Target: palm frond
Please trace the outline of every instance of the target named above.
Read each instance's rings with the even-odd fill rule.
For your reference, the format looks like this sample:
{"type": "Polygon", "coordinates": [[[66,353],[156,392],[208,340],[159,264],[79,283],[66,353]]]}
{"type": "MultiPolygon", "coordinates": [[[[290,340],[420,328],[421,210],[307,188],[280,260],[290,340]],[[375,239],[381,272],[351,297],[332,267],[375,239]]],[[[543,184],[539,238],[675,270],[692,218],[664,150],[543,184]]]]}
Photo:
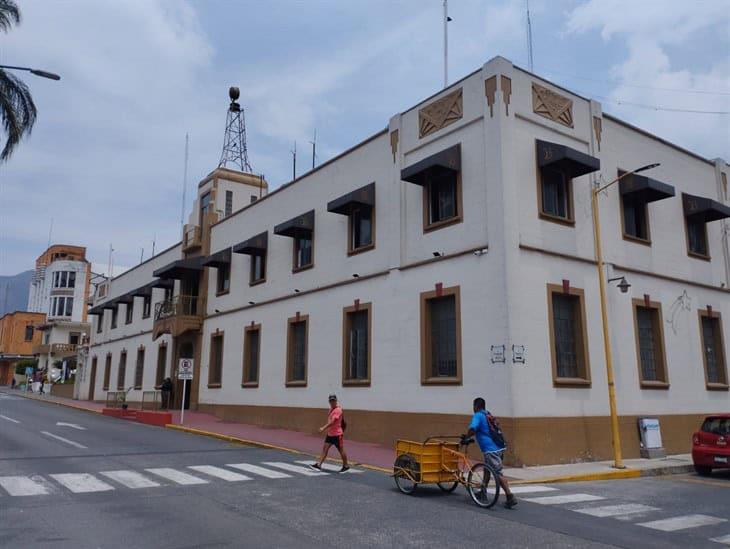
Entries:
{"type": "Polygon", "coordinates": [[[0,154],[0,162],[6,161],[11,155],[13,151],[23,137],[30,135],[37,116],[37,110],[29,90],[25,83],[15,76],[0,69],[0,123],[7,137],[5,145],[0,154]]]}
{"type": "Polygon", "coordinates": [[[4,32],[8,32],[14,23],[16,25],[21,22],[21,16],[20,11],[15,1],[16,0],[0,0],[0,31],[4,32]]]}

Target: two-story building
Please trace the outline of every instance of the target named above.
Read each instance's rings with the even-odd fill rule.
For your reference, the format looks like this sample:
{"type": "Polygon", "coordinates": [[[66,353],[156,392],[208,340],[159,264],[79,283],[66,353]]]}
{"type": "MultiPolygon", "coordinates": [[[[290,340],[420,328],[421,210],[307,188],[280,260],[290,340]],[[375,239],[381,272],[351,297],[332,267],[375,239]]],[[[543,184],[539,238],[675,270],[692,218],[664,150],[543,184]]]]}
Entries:
{"type": "Polygon", "coordinates": [[[22,311],[4,314],[0,319],[0,385],[10,385],[15,373],[16,367],[20,361],[34,359],[33,348],[41,342],[41,333],[35,327],[45,321],[45,314],[22,311]]]}
{"type": "Polygon", "coordinates": [[[202,181],[182,242],[112,280],[107,296],[94,301],[90,375],[82,395],[102,401],[106,391],[128,386],[147,391],[175,373],[179,358],[193,358],[194,377],[186,404],[231,420],[314,432],[329,394],[336,392],[348,413],[348,437],[390,445],[394,439],[464,432],[474,396],[483,396],[506,430],[512,462],[537,464],[611,456],[608,393],[591,201],[592,191],[641,166],[659,163],[653,170],[625,177],[598,195],[602,248],[606,264],[609,347],[613,351],[618,413],[625,456],[639,456],[638,416],[658,417],[667,452],[685,452],[702,414],[730,409],[723,318],[730,316],[727,167],[723,160],[709,160],[603,113],[600,104],[555,85],[498,57],[473,73],[389,120],[387,128],[302,176],[266,194],[265,182],[254,175],[217,169],[202,181]]]}

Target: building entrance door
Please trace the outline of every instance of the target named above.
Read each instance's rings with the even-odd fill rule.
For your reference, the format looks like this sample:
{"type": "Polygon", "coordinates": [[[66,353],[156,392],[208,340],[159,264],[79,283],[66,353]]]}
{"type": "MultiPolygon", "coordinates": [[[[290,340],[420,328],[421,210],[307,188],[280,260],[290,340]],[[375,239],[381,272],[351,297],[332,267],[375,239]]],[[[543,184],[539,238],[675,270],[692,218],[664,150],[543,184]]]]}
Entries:
{"type": "Polygon", "coordinates": [[[97,358],[92,359],[90,376],[89,381],[89,389],[88,400],[93,402],[94,398],[95,386],[96,378],[97,358]]]}
{"type": "MultiPolygon", "coordinates": [[[[186,383],[181,380],[176,380],[176,395],[181,395],[181,398],[184,398],[184,409],[189,409],[190,405],[190,395],[192,384],[198,382],[195,379],[186,383]],[[183,386],[185,386],[184,396],[183,394],[183,386]]],[[[181,342],[179,349],[178,358],[189,358],[194,360],[194,345],[191,341],[181,342]]],[[[179,406],[180,400],[176,398],[177,405],[179,406]]],[[[177,363],[175,367],[177,370],[177,363]]]]}

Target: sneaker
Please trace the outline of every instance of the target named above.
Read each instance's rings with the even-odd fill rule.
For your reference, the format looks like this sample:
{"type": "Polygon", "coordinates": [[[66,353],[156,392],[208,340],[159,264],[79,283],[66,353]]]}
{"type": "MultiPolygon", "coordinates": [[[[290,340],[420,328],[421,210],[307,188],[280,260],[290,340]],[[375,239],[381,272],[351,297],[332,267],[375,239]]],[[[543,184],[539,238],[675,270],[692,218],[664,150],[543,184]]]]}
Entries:
{"type": "Polygon", "coordinates": [[[508,509],[512,509],[516,506],[517,506],[518,502],[514,495],[510,495],[512,496],[508,496],[504,504],[504,507],[508,509]]]}
{"type": "Polygon", "coordinates": [[[309,466],[310,468],[315,470],[322,471],[322,467],[319,464],[315,463],[313,464],[309,464],[309,466]]]}
{"type": "Polygon", "coordinates": [[[348,466],[343,466],[339,471],[339,473],[344,473],[349,470],[350,470],[350,467],[348,466]]]}

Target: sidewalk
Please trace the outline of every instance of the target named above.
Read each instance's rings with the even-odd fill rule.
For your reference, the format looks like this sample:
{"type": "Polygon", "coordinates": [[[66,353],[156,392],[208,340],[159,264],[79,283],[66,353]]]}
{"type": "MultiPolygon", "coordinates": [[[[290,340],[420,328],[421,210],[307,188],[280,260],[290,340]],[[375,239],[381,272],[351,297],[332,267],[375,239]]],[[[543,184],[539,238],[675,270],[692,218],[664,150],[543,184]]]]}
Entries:
{"type": "MultiPolygon", "coordinates": [[[[605,480],[693,472],[691,454],[682,454],[659,459],[624,459],[626,469],[618,470],[611,467],[612,461],[607,461],[524,467],[505,467],[504,473],[511,481],[519,484],[590,480],[605,480]]],[[[322,435],[311,434],[281,429],[267,428],[247,424],[223,421],[211,414],[191,411],[185,411],[184,426],[179,425],[181,411],[172,409],[173,423],[168,428],[254,446],[272,448],[314,456],[318,455],[322,447],[322,435]]],[[[346,446],[349,459],[354,464],[390,473],[395,457],[393,448],[348,440],[346,446]]],[[[98,413],[104,408],[103,404],[60,397],[21,393],[20,391],[7,391],[7,393],[98,413]]],[[[330,456],[337,456],[336,451],[331,451],[330,456]]]]}

